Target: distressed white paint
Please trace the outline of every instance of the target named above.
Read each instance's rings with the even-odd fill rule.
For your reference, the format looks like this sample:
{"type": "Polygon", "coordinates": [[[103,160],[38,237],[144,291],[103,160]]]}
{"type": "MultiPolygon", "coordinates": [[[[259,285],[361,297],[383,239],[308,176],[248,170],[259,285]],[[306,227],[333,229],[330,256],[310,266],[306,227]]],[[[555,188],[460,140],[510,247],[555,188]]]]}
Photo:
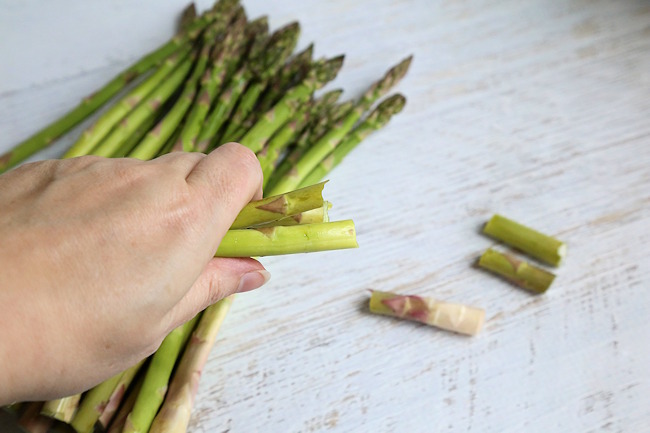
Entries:
{"type": "MultiPolygon", "coordinates": [[[[224,326],[203,377],[192,422],[192,432],[435,431],[518,432],[584,431],[641,432],[650,425],[650,331],[647,321],[650,304],[650,5],[646,0],[494,1],[375,0],[314,2],[287,0],[268,2],[257,0],[244,3],[251,16],[269,13],[273,27],[297,18],[303,25],[302,46],[315,39],[318,55],[348,54],[346,66],[335,83],[354,97],[387,67],[409,53],[416,54],[411,73],[398,88],[410,99],[406,110],[384,130],[369,139],[331,175],[326,194],[334,203],[333,216],[356,219],[361,249],[265,260],[274,277],[265,289],[239,296],[224,326]],[[472,263],[493,242],[479,234],[480,225],[497,211],[568,241],[569,255],[548,295],[536,298],[476,269],[472,263]],[[482,306],[488,311],[486,327],[478,338],[461,337],[414,324],[368,315],[364,306],[367,288],[420,294],[482,306]]],[[[29,1],[0,3],[0,150],[4,150],[59,115],[134,59],[167,38],[184,1],[29,1]]],[[[63,148],[57,146],[46,155],[57,156],[63,148]]]]}

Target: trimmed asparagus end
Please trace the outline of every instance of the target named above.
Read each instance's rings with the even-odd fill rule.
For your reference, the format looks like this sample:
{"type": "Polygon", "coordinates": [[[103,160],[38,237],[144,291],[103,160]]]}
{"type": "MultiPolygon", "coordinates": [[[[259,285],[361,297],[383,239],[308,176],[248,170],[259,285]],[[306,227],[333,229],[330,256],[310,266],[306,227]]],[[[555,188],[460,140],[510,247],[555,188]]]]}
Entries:
{"type": "Polygon", "coordinates": [[[555,275],[542,269],[532,265],[511,255],[502,253],[492,249],[488,249],[481,257],[479,261],[479,266],[492,272],[504,277],[520,287],[539,294],[545,293],[555,279],[555,275]]]}
{"type": "Polygon", "coordinates": [[[485,319],[485,313],[484,309],[453,303],[444,302],[433,298],[429,298],[413,295],[403,295],[387,292],[376,291],[372,290],[369,302],[370,311],[374,313],[414,321],[461,334],[473,336],[479,334],[485,319]]]}
{"type": "Polygon", "coordinates": [[[81,395],[80,393],[72,396],[45,402],[41,410],[41,414],[58,420],[63,422],[70,423],[77,410],[81,395]]]}
{"type": "Polygon", "coordinates": [[[514,247],[538,259],[556,267],[560,265],[567,252],[567,247],[565,243],[500,215],[496,214],[488,221],[483,230],[485,234],[514,247]]]}

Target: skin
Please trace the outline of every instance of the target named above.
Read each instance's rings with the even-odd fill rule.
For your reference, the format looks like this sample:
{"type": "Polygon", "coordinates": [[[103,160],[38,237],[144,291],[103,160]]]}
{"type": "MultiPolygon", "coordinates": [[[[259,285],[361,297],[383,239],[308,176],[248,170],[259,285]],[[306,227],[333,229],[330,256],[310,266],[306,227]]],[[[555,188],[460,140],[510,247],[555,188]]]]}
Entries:
{"type": "Polygon", "coordinates": [[[243,206],[252,200],[261,198],[262,173],[254,153],[239,144],[229,143],[208,154],[177,152],[149,161],[87,157],[27,164],[0,176],[0,346],[0,405],[16,401],[43,400],[78,393],[127,368],[155,351],[167,333],[210,305],[228,295],[257,288],[268,280],[269,275],[260,263],[252,259],[226,259],[213,257],[221,239],[243,206]]]}

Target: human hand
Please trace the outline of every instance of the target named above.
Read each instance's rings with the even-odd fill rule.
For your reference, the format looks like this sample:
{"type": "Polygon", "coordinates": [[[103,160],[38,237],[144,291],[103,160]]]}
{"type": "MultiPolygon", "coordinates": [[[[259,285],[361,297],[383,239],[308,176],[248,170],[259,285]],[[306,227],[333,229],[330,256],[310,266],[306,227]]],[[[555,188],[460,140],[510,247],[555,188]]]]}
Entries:
{"type": "Polygon", "coordinates": [[[0,404],[17,401],[50,399],[80,392],[129,367],[154,352],[168,333],[214,302],[233,293],[254,289],[265,283],[269,276],[260,263],[252,259],[213,258],[221,239],[243,206],[252,200],[261,198],[262,177],[259,164],[252,151],[231,142],[206,155],[197,153],[172,153],[148,162],[135,160],[88,157],[28,164],[0,176],[0,340],[0,404]]]}

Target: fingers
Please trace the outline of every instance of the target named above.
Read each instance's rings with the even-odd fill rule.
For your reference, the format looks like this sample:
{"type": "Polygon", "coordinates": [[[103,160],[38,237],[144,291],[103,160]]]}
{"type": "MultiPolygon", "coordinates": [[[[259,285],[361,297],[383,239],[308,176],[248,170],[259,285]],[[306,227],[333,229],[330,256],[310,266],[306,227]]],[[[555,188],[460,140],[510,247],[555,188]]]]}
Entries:
{"type": "Polygon", "coordinates": [[[269,280],[270,275],[257,260],[245,258],[213,258],[208,263],[203,272],[188,291],[170,313],[171,329],[189,320],[200,311],[222,299],[233,294],[253,290],[260,287],[269,280]]]}
{"type": "Polygon", "coordinates": [[[221,146],[200,160],[188,175],[186,181],[195,192],[202,198],[207,208],[205,226],[211,228],[211,233],[206,233],[214,242],[211,246],[213,253],[216,249],[218,243],[243,207],[252,200],[262,198],[262,174],[260,165],[254,153],[248,149],[236,143],[228,143],[221,146]]]}

